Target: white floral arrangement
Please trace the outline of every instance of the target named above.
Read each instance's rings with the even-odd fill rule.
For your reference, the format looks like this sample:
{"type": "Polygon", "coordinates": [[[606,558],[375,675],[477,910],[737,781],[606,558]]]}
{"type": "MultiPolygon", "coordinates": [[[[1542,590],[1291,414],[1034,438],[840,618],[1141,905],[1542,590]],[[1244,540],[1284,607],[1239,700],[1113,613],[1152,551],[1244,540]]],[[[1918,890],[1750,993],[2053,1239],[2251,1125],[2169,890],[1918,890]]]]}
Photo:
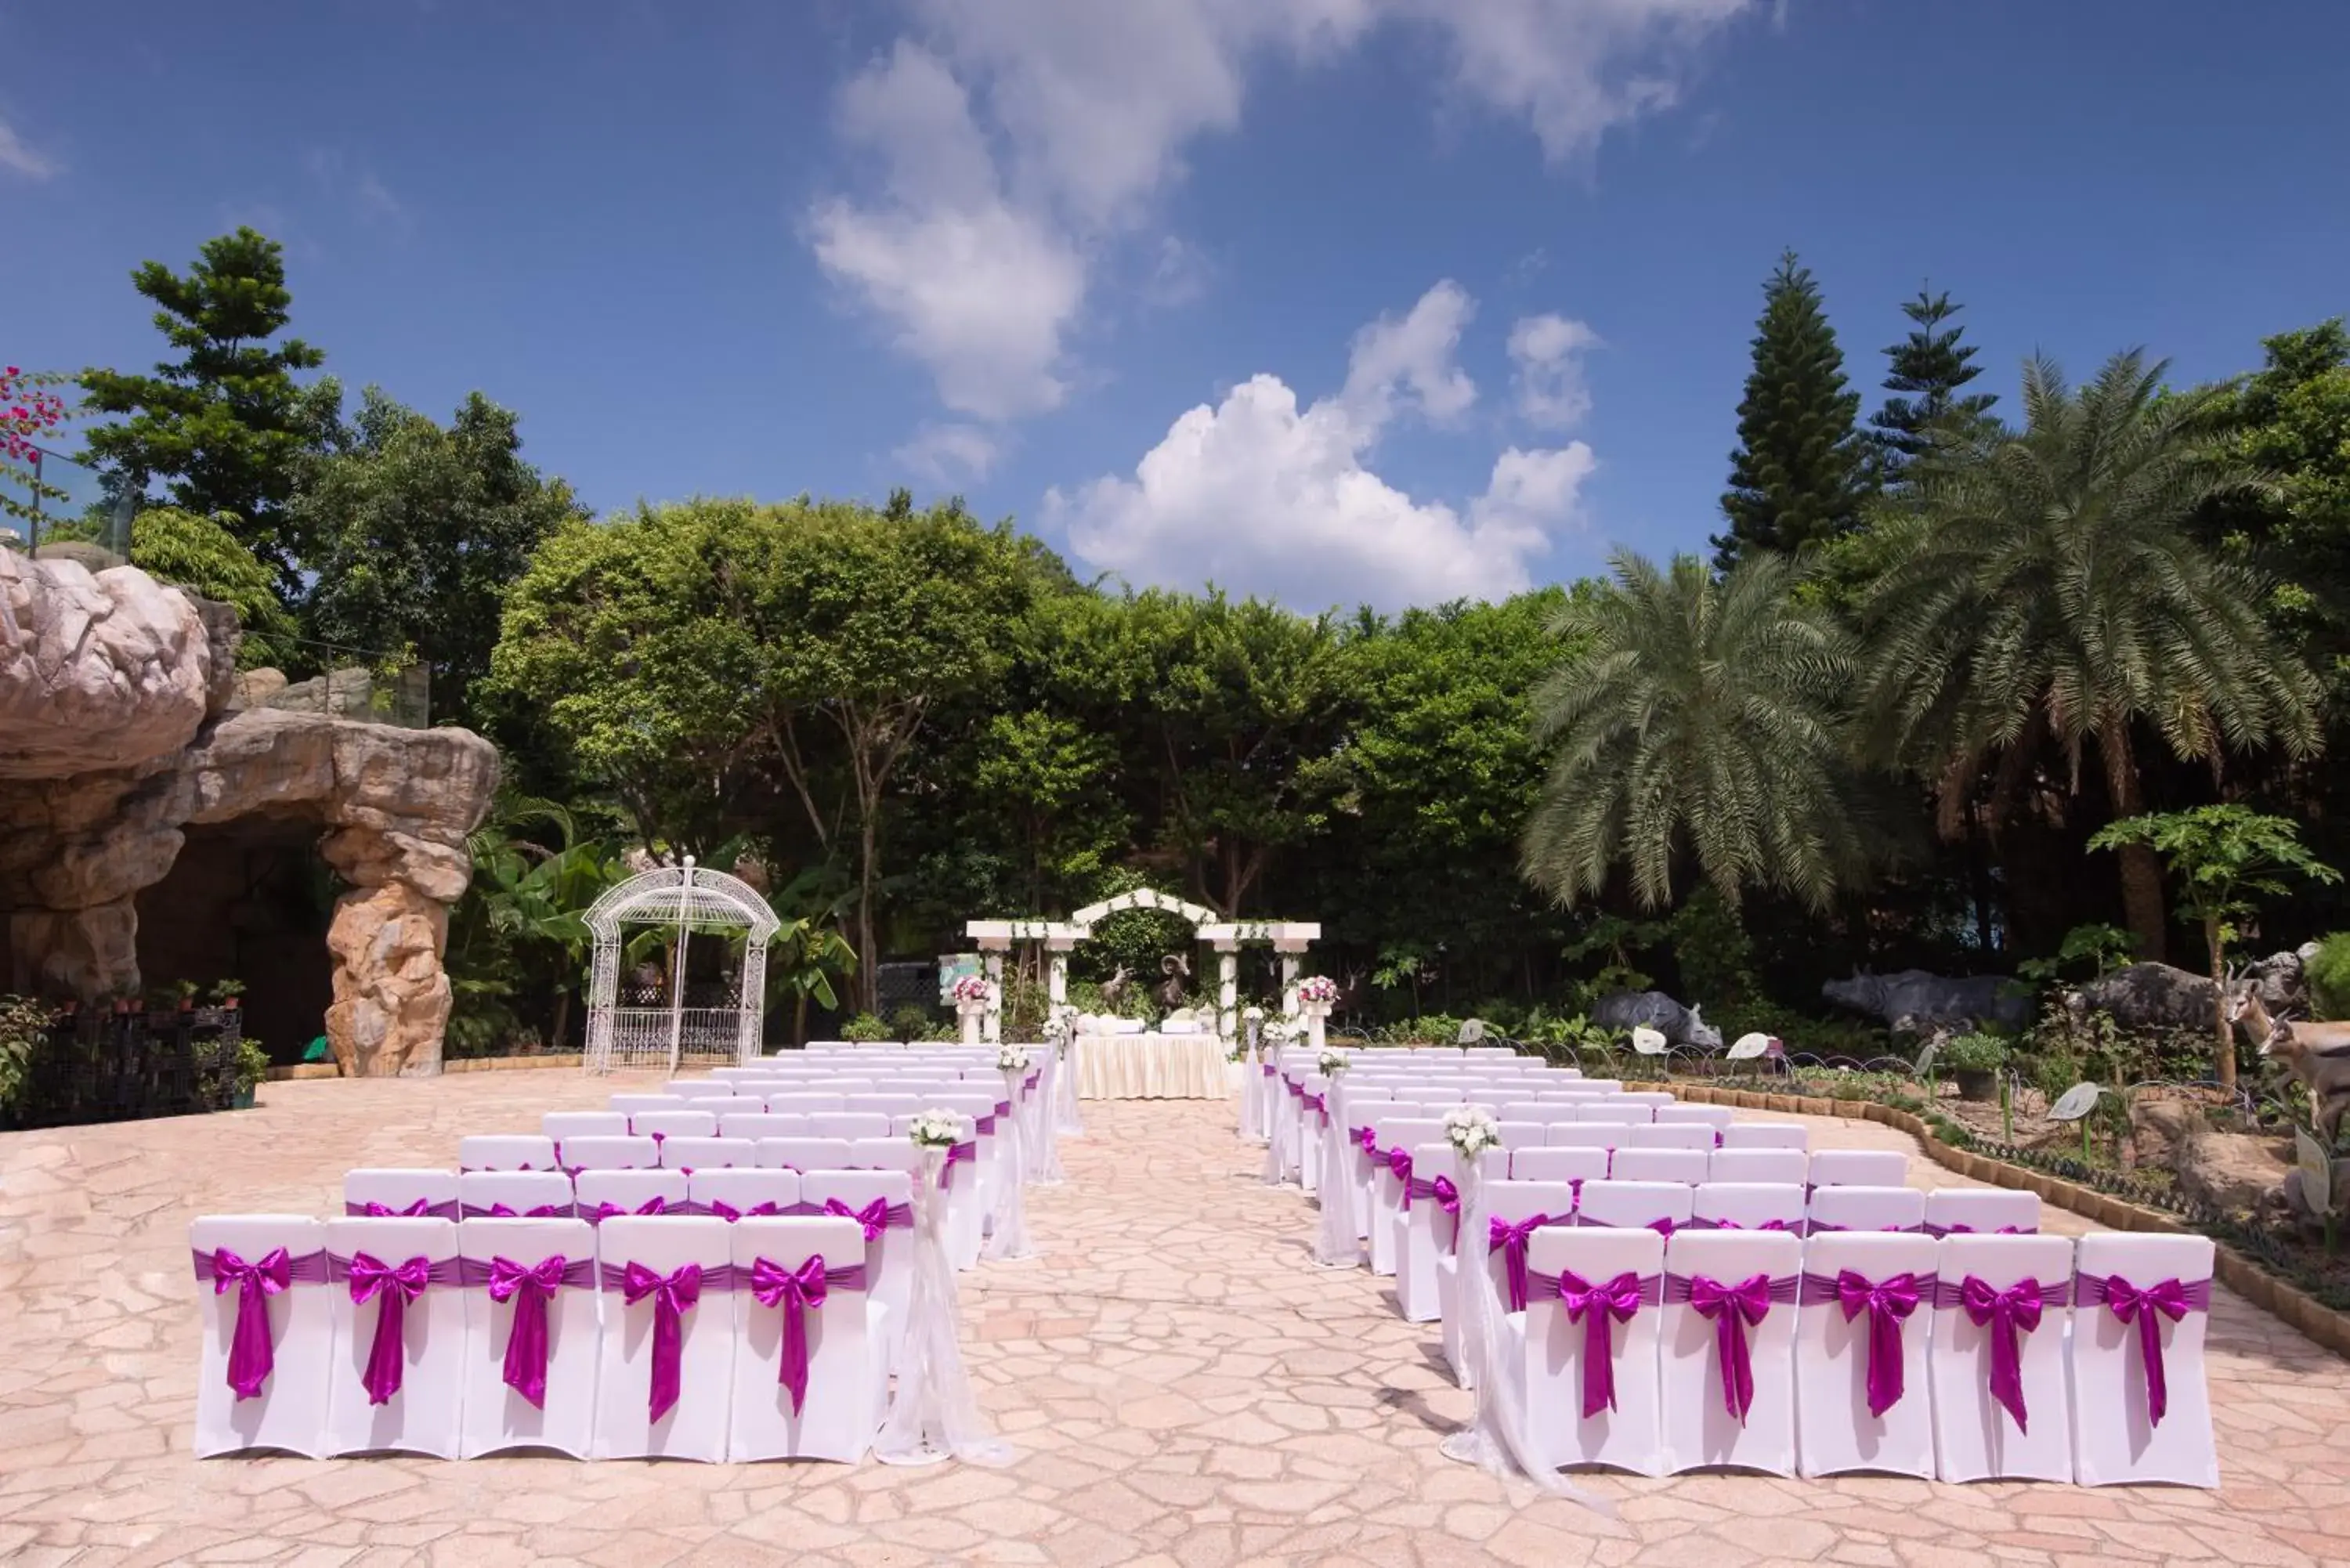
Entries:
{"type": "Polygon", "coordinates": [[[1076,1021],[1079,1015],[1077,1010],[1072,1003],[1055,1004],[1049,1011],[1043,1030],[1045,1042],[1057,1049],[1066,1051],[1076,1033],[1076,1021]]]}
{"type": "Polygon", "coordinates": [[[909,1137],[919,1148],[950,1148],[969,1139],[969,1124],[963,1116],[951,1110],[934,1108],[919,1113],[910,1120],[908,1130],[909,1137]]]}
{"type": "Polygon", "coordinates": [[[1258,1006],[1251,1005],[1243,1011],[1242,1016],[1244,1022],[1263,1023],[1266,1015],[1263,1009],[1258,1006]]]}
{"type": "Polygon", "coordinates": [[[1024,1073],[1029,1064],[1029,1053],[1021,1045],[1006,1043],[1000,1046],[996,1061],[997,1070],[1007,1075],[1024,1073]]]}
{"type": "Polygon", "coordinates": [[[1481,1106],[1461,1106],[1446,1112],[1441,1119],[1445,1136],[1456,1151],[1466,1157],[1473,1157],[1503,1144],[1499,1121],[1489,1112],[1481,1106]]]}
{"type": "Polygon", "coordinates": [[[1335,1077],[1347,1070],[1351,1061],[1344,1052],[1335,1049],[1325,1049],[1317,1058],[1317,1069],[1323,1075],[1335,1077]]]}
{"type": "Polygon", "coordinates": [[[949,992],[950,1000],[959,1007],[983,1005],[990,1000],[991,985],[986,977],[979,974],[968,974],[958,977],[952,983],[949,992]]]}
{"type": "Polygon", "coordinates": [[[1336,982],[1328,976],[1310,976],[1298,981],[1296,989],[1297,1001],[1301,1005],[1313,1004],[1329,1005],[1336,1002],[1338,992],[1336,982]]]}
{"type": "Polygon", "coordinates": [[[1266,1021],[1263,1030],[1263,1037],[1278,1047],[1291,1044],[1304,1033],[1302,1023],[1293,1015],[1284,1014],[1266,1021]]]}

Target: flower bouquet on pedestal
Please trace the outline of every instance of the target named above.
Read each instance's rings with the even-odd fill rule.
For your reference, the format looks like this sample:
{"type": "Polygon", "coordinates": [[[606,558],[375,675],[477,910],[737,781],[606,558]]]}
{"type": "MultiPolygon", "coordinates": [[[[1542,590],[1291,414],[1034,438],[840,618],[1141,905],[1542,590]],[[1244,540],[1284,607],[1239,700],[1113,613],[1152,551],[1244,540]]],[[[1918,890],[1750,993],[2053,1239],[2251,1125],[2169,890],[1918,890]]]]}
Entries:
{"type": "Polygon", "coordinates": [[[957,1009],[963,1045],[981,1044],[983,1023],[993,993],[993,985],[984,975],[971,974],[958,977],[950,987],[949,999],[957,1009]]]}

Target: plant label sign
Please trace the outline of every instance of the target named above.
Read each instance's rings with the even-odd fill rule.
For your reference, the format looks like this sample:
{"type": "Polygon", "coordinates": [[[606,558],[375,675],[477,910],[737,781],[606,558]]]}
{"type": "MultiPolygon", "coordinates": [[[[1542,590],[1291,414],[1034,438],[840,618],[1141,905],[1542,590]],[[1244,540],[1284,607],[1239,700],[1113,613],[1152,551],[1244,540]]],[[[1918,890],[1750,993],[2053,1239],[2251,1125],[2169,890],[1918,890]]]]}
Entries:
{"type": "Polygon", "coordinates": [[[1631,1041],[1634,1051],[1640,1055],[1661,1055],[1667,1052],[1667,1041],[1661,1033],[1644,1024],[1632,1030],[1631,1041]]]}
{"type": "Polygon", "coordinates": [[[1729,1059],[1741,1061],[1752,1059],[1763,1055],[1770,1045],[1770,1037],[1760,1032],[1752,1032],[1740,1037],[1730,1048],[1727,1054],[1729,1059]]]}
{"type": "Polygon", "coordinates": [[[1482,1043],[1485,1036],[1485,1024],[1482,1019],[1471,1018],[1463,1021],[1460,1026],[1456,1044],[1463,1048],[1482,1043]]]}
{"type": "Polygon", "coordinates": [[[2097,1103],[2101,1094],[2100,1085],[2085,1082],[2074,1085],[2064,1092],[2047,1112],[2047,1120],[2066,1123],[2077,1121],[2087,1116],[2097,1103]]]}
{"type": "Polygon", "coordinates": [[[1914,1070],[1917,1077],[1923,1078],[1931,1074],[1939,1051],[1939,1042],[1929,1042],[1921,1051],[1916,1060],[1914,1070]]]}
{"type": "Polygon", "coordinates": [[[2295,1127],[2297,1164],[2302,1176],[2303,1192],[2314,1214],[2321,1216],[2330,1213],[2334,1206],[2332,1191],[2332,1161],[2329,1151],[2306,1129],[2295,1127]]]}

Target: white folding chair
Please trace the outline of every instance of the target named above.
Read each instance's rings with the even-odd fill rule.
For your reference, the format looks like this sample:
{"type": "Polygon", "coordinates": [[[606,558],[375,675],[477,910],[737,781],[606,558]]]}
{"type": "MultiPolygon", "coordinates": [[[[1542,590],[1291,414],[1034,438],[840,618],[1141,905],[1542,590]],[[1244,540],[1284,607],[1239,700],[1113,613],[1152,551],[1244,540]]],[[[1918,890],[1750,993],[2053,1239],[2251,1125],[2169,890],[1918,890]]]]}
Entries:
{"type": "Polygon", "coordinates": [[[2216,1489],[2219,1478],[2204,1357],[2215,1254],[2213,1241],[2202,1236],[2095,1233],[2078,1240],[2071,1346],[2074,1478],[2084,1485],[2158,1482],[2216,1489]]]}
{"type": "Polygon", "coordinates": [[[461,1170],[546,1170],[559,1168],[551,1139],[542,1135],[477,1135],[460,1137],[459,1160],[461,1170]]]}
{"type": "Polygon", "coordinates": [[[617,1093],[608,1096],[608,1106],[610,1110],[631,1116],[639,1111],[686,1109],[690,1103],[682,1096],[661,1094],[617,1093]]]}
{"type": "Polygon", "coordinates": [[[1630,1129],[1630,1124],[1617,1122],[1593,1123],[1579,1121],[1574,1123],[1552,1124],[1547,1136],[1548,1144],[1555,1147],[1589,1147],[1606,1150],[1614,1148],[1630,1129]]]}
{"type": "Polygon", "coordinates": [[[542,1115],[542,1131],[553,1143],[558,1165],[564,1164],[563,1147],[565,1139],[582,1137],[624,1137],[629,1134],[629,1114],[616,1110],[599,1111],[547,1112],[542,1115]]]}
{"type": "Polygon", "coordinates": [[[1733,1121],[1721,1128],[1721,1147],[1726,1149],[1773,1147],[1808,1150],[1808,1129],[1801,1123],[1761,1123],[1733,1121]]]}
{"type": "MultiPolygon", "coordinates": [[[[1958,1235],[1936,1242],[1938,1284],[1929,1366],[1938,1480],[1953,1483],[1997,1478],[2068,1482],[2074,1478],[2070,1403],[2064,1349],[2074,1261],[2074,1241],[2062,1236],[1958,1235]],[[2015,1345],[2016,1385],[2007,1392],[2022,1409],[2022,1420],[1993,1389],[1994,1345],[2004,1337],[2015,1345]]],[[[2108,1421],[2119,1414],[2109,1407],[2099,1417],[2108,1421]]]]}
{"type": "Polygon", "coordinates": [[[193,1449],[200,1458],[248,1449],[280,1449],[317,1459],[326,1452],[333,1331],[324,1224],[307,1216],[256,1214],[196,1217],[188,1229],[203,1325],[193,1449]],[[240,1366],[251,1393],[242,1396],[229,1382],[239,1314],[256,1314],[270,1351],[265,1366],[240,1366]],[[268,1286],[283,1281],[286,1287],[271,1294],[268,1286]]]}
{"type": "Polygon", "coordinates": [[[1923,1231],[1926,1193],[1921,1189],[1903,1187],[1833,1186],[1816,1188],[1808,1198],[1805,1234],[1816,1235],[1842,1231],[1923,1231]]]}
{"type": "Polygon", "coordinates": [[[1727,1106],[1672,1103],[1657,1106],[1655,1110],[1655,1122],[1667,1125],[1686,1123],[1702,1124],[1718,1131],[1731,1125],[1734,1118],[1733,1112],[1727,1106]]]}
{"type": "Polygon", "coordinates": [[[1547,1145],[1513,1150],[1510,1154],[1510,1179],[1520,1180],[1566,1181],[1578,1187],[1581,1182],[1607,1179],[1610,1152],[1601,1147],[1547,1145]]]}
{"type": "Polygon", "coordinates": [[[1599,1123],[1617,1125],[1653,1123],[1653,1107],[1631,1100],[1631,1096],[1617,1094],[1577,1106],[1578,1120],[1586,1123],[1599,1123]]]}
{"type": "Polygon", "coordinates": [[[732,1282],[737,1348],[733,1366],[727,1455],[734,1463],[799,1457],[854,1462],[865,1453],[877,1425],[876,1370],[869,1343],[863,1235],[856,1220],[832,1218],[746,1219],[733,1228],[732,1282]],[[772,1303],[761,1295],[763,1288],[775,1293],[772,1303]]]}
{"type": "Polygon", "coordinates": [[[734,1113],[721,1118],[719,1131],[722,1137],[749,1138],[756,1141],[767,1138],[806,1136],[810,1135],[813,1117],[805,1114],[734,1113]]]}
{"type": "Polygon", "coordinates": [[[702,1078],[689,1078],[670,1081],[662,1085],[664,1092],[690,1100],[706,1097],[721,1097],[731,1096],[734,1091],[725,1080],[702,1078]]]}
{"type": "Polygon", "coordinates": [[[1651,1476],[1663,1473],[1659,1367],[1659,1309],[1666,1239],[1648,1230],[1541,1229],[1529,1238],[1527,1255],[1529,1288],[1521,1353],[1513,1371],[1524,1380],[1524,1407],[1535,1463],[1544,1467],[1607,1466],[1651,1476]],[[1608,1288],[1630,1275],[1624,1300],[1608,1288]],[[1578,1311],[1571,1312],[1563,1292],[1574,1292],[1578,1311]],[[1586,1373],[1604,1355],[1605,1373],[1586,1373]],[[1601,1293],[1596,1301],[1584,1293],[1594,1286],[1601,1293]],[[1617,1317],[1617,1308],[1629,1304],[1629,1315],[1617,1317]]]}
{"type": "Polygon", "coordinates": [[[2032,1234],[2040,1230],[2040,1199],[2036,1192],[1988,1189],[1939,1189],[1927,1194],[1923,1224],[1927,1234],[1939,1237],[1949,1234],[1984,1233],[2032,1234]]]}
{"type": "Polygon", "coordinates": [[[1814,1187],[1846,1186],[1898,1187],[1908,1185],[1908,1156],[1894,1150],[1826,1149],[1811,1154],[1807,1180],[1814,1187]]]}
{"type": "Polygon", "coordinates": [[[577,1217],[598,1225],[613,1218],[681,1215],[688,1197],[688,1179],[681,1171],[653,1168],[584,1169],[574,1179],[577,1217]]]}
{"type": "Polygon", "coordinates": [[[1689,1222],[1692,1210],[1692,1187],[1688,1183],[1625,1180],[1611,1179],[1586,1182],[1581,1190],[1576,1223],[1598,1227],[1658,1229],[1667,1234],[1689,1222]]]}
{"type": "Polygon", "coordinates": [[[841,1168],[849,1165],[850,1150],[847,1139],[809,1137],[760,1139],[755,1147],[755,1159],[758,1167],[806,1172],[809,1170],[841,1168]]]}
{"type": "Polygon", "coordinates": [[[344,1211],[347,1216],[458,1218],[459,1176],[446,1170],[382,1168],[352,1169],[344,1177],[344,1211]]]}
{"type": "Polygon", "coordinates": [[[691,1108],[681,1110],[658,1111],[637,1113],[631,1116],[631,1132],[640,1137],[666,1138],[672,1137],[712,1137],[717,1132],[717,1116],[714,1112],[691,1108]]]}
{"type": "Polygon", "coordinates": [[[1808,1158],[1804,1150],[1782,1147],[1724,1147],[1715,1150],[1709,1160],[1707,1179],[1711,1182],[1791,1184],[1800,1189],[1807,1180],[1808,1158]]]}
{"type": "Polygon", "coordinates": [[[692,1103],[688,1108],[710,1113],[722,1122],[731,1116],[764,1113],[766,1108],[764,1096],[743,1095],[727,1098],[705,1098],[692,1103]]]}
{"type": "Polygon", "coordinates": [[[329,1360],[326,1450],[329,1455],[401,1450],[451,1459],[458,1456],[461,1424],[465,1304],[458,1282],[456,1223],[442,1218],[360,1218],[332,1220],[326,1226],[333,1345],[329,1360]]]}
{"type": "Polygon", "coordinates": [[[803,1178],[791,1170],[738,1167],[696,1168],[688,1179],[687,1212],[733,1220],[747,1217],[788,1217],[800,1212],[803,1178]]]}
{"type": "Polygon", "coordinates": [[[1935,1241],[1923,1235],[1856,1232],[1815,1238],[1804,1248],[1804,1282],[1795,1341],[1800,1473],[1809,1477],[1869,1470],[1931,1478],[1935,1470],[1929,1350],[1937,1253],[1935,1241]],[[1872,1389],[1882,1389],[1881,1408],[1872,1408],[1872,1389]],[[1847,1312],[1846,1280],[1852,1286],[1847,1312]]]}
{"type": "Polygon", "coordinates": [[[763,1099],[768,1111],[782,1114],[812,1115],[845,1109],[844,1093],[806,1086],[766,1094],[763,1099]]]}
{"type": "Polygon", "coordinates": [[[1614,1150],[1609,1171],[1609,1179],[1621,1181],[1674,1182],[1693,1186],[1707,1179],[1710,1158],[1708,1151],[1678,1147],[1645,1147],[1627,1146],[1614,1150]]]}
{"type": "Polygon", "coordinates": [[[803,1212],[857,1220],[864,1234],[868,1299],[873,1303],[872,1333],[883,1351],[879,1360],[884,1371],[895,1371],[906,1336],[917,1241],[911,1201],[912,1173],[893,1170],[820,1171],[802,1178],[803,1212]]]}
{"type": "Polygon", "coordinates": [[[837,1168],[865,1171],[895,1171],[912,1176],[920,1169],[920,1152],[907,1138],[891,1137],[847,1140],[848,1154],[837,1168]]]}
{"type": "Polygon", "coordinates": [[[1723,1465],[1792,1475],[1796,1459],[1794,1342],[1804,1242],[1792,1233],[1752,1231],[1682,1231],[1668,1241],[1660,1343],[1663,1454],[1669,1472],[1723,1465]],[[1733,1335],[1743,1337],[1751,1386],[1734,1378],[1733,1335]],[[1708,1281],[1734,1293],[1731,1299],[1709,1299],[1708,1281]],[[1733,1389],[1746,1397],[1743,1412],[1733,1409],[1733,1389]]]}
{"type": "MultiPolygon", "coordinates": [[[[1419,1323],[1441,1321],[1441,1298],[1437,1275],[1439,1258],[1456,1254],[1461,1223],[1459,1156],[1448,1141],[1423,1140],[1409,1149],[1412,1165],[1404,1197],[1394,1218],[1393,1251],[1399,1309],[1405,1322],[1419,1323]]],[[[1489,1149],[1482,1158],[1482,1174],[1492,1180],[1508,1178],[1507,1151],[1489,1149]]]]}
{"type": "Polygon", "coordinates": [[[892,1129],[892,1118],[880,1113],[837,1110],[815,1114],[808,1117],[811,1136],[831,1138],[859,1139],[889,1137],[892,1129]]]}
{"type": "Polygon", "coordinates": [[[576,1200],[571,1177],[559,1171],[467,1171],[458,1177],[459,1219],[487,1218],[572,1218],[576,1200]]]}
{"type": "Polygon", "coordinates": [[[1724,1182],[1709,1179],[1692,1189],[1692,1207],[1689,1225],[1692,1229],[1778,1230],[1800,1236],[1804,1233],[1805,1193],[1800,1182],[1724,1182]]]}
{"type": "Polygon", "coordinates": [[[755,1164],[757,1141],[745,1137],[671,1137],[662,1144],[660,1161],[662,1168],[679,1169],[691,1175],[705,1168],[748,1168],[755,1164]]]}
{"type": "Polygon", "coordinates": [[[1624,1137],[1625,1148],[1664,1148],[1694,1149],[1706,1154],[1713,1153],[1713,1129],[1701,1122],[1635,1122],[1624,1137]]]}
{"type": "Polygon", "coordinates": [[[581,1459],[588,1457],[593,1427],[599,1321],[594,1231],[573,1219],[484,1219],[463,1220],[457,1228],[461,1286],[467,1295],[461,1366],[463,1409],[459,1454],[468,1459],[515,1448],[547,1448],[581,1459]],[[516,1321],[543,1324],[544,1362],[529,1354],[534,1336],[528,1332],[515,1344],[516,1321]]]}
{"type": "Polygon", "coordinates": [[[1543,1146],[1547,1135],[1547,1126],[1540,1120],[1525,1116],[1523,1111],[1513,1108],[1504,1112],[1499,1122],[1502,1147],[1507,1150],[1543,1146]]]}
{"type": "Polygon", "coordinates": [[[660,1162],[659,1143],[650,1135],[620,1137],[586,1137],[566,1140],[565,1161],[573,1172],[658,1168],[660,1162]]]}
{"type": "Polygon", "coordinates": [[[1436,1118],[1382,1114],[1370,1121],[1379,1152],[1365,1165],[1369,1178],[1369,1201],[1367,1217],[1369,1268],[1373,1276],[1393,1276],[1397,1264],[1396,1234],[1409,1177],[1412,1172],[1412,1150],[1421,1144],[1443,1138],[1443,1124],[1436,1118]]]}
{"type": "Polygon", "coordinates": [[[721,1220],[702,1218],[622,1218],[608,1220],[598,1232],[599,1280],[607,1299],[591,1455],[598,1459],[655,1457],[719,1461],[726,1457],[736,1330],[727,1283],[733,1229],[721,1220]],[[677,1323],[676,1398],[656,1411],[656,1364],[657,1325],[665,1314],[677,1323]],[[650,1285],[633,1304],[627,1300],[632,1264],[639,1283],[650,1285]]]}

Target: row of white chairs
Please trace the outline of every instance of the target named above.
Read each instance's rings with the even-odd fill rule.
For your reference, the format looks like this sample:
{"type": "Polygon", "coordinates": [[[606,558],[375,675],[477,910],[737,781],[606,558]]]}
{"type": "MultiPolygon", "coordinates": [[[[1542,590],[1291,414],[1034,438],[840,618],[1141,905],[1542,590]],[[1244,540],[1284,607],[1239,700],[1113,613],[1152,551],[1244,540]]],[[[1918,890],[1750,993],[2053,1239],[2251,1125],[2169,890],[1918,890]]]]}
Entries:
{"type": "Polygon", "coordinates": [[[841,1218],[616,1218],[597,1228],[577,1219],[348,1218],[250,1215],[198,1218],[189,1232],[204,1311],[194,1450],[200,1457],[264,1448],[315,1457],[393,1450],[463,1459],[519,1448],[552,1449],[583,1459],[856,1459],[868,1449],[887,1397],[885,1346],[894,1318],[870,1284],[882,1247],[868,1248],[858,1220],[841,1218]]]}
{"type": "Polygon", "coordinates": [[[1523,1411],[1537,1468],[1607,1467],[1651,1476],[1720,1466],[1813,1477],[1866,1469],[1963,1482],[1996,1479],[2114,1483],[2219,1484],[2203,1355],[2214,1248],[2204,1237],[2102,1234],[2074,1240],[2057,1236],[1838,1234],[1803,1239],[1779,1233],[1545,1228],[1526,1243],[1527,1307],[1510,1317],[1495,1363],[1523,1411]]]}

